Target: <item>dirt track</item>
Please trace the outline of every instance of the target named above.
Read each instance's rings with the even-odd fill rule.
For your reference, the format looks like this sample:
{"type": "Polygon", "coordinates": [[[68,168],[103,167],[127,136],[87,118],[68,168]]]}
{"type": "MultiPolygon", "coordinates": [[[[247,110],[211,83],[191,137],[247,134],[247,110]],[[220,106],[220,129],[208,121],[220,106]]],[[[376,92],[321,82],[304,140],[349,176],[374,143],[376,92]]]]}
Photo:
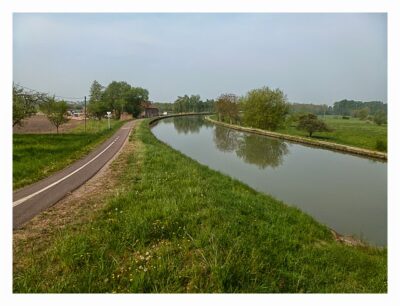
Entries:
{"type": "MultiPolygon", "coordinates": [[[[13,133],[26,134],[51,133],[57,133],[56,127],[54,127],[46,117],[45,115],[36,115],[31,117],[24,120],[22,126],[17,125],[13,127],[13,133]]],[[[59,131],[61,133],[66,132],[70,130],[83,123],[83,120],[71,119],[67,123],[60,126],[59,131]]]]}

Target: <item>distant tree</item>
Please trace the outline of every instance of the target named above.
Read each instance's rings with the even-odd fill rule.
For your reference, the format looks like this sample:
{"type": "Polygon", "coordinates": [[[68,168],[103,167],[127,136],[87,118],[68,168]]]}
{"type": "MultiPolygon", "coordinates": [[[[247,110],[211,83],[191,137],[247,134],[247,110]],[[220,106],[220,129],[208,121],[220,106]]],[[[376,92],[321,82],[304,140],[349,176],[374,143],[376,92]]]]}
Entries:
{"type": "Polygon", "coordinates": [[[69,121],[68,117],[67,116],[68,106],[66,102],[64,101],[56,101],[54,97],[47,97],[40,105],[40,107],[41,111],[45,114],[49,121],[55,126],[57,130],[57,135],[59,132],[59,126],[69,121]]]}
{"type": "Polygon", "coordinates": [[[148,101],[149,97],[149,93],[146,89],[139,87],[131,87],[125,98],[126,100],[125,105],[125,109],[128,113],[132,114],[133,117],[137,118],[140,114],[142,110],[142,105],[141,107],[142,102],[148,101]]]}
{"type": "Polygon", "coordinates": [[[90,97],[89,101],[98,101],[102,100],[103,90],[104,90],[104,86],[101,85],[98,81],[94,80],[91,86],[90,91],[90,97]]]}
{"type": "Polygon", "coordinates": [[[106,103],[103,98],[104,91],[104,87],[98,82],[95,80],[92,84],[90,90],[90,96],[89,100],[88,109],[89,114],[90,114],[96,117],[100,120],[101,120],[106,113],[108,108],[107,107],[106,103]]]}
{"type": "Polygon", "coordinates": [[[23,120],[37,113],[37,108],[40,102],[44,99],[45,95],[38,93],[33,93],[25,92],[22,88],[17,86],[13,84],[13,126],[18,125],[22,126],[23,120]]]}
{"type": "Polygon", "coordinates": [[[368,118],[369,112],[370,112],[368,107],[364,107],[358,110],[355,110],[353,114],[354,116],[355,117],[361,119],[359,120],[364,120],[368,118]]]}
{"type": "Polygon", "coordinates": [[[217,101],[215,104],[216,111],[220,120],[224,120],[229,119],[229,120],[231,124],[233,120],[236,122],[239,118],[239,104],[238,102],[239,100],[237,96],[233,94],[222,94],[222,95],[218,97],[217,101]]]}
{"type": "Polygon", "coordinates": [[[297,129],[306,131],[309,133],[309,137],[312,137],[313,132],[321,132],[326,131],[328,132],[332,130],[326,125],[324,121],[320,120],[316,115],[312,114],[307,114],[305,115],[304,115],[299,118],[299,122],[297,126],[297,129]]]}
{"type": "Polygon", "coordinates": [[[243,121],[246,125],[263,129],[274,130],[284,124],[286,115],[289,109],[286,97],[280,89],[273,90],[267,87],[262,87],[262,88],[249,91],[242,101],[243,115],[243,121]]]}
{"type": "Polygon", "coordinates": [[[373,117],[373,121],[378,125],[386,124],[387,122],[387,115],[382,111],[380,111],[376,113],[373,117]]]}
{"type": "Polygon", "coordinates": [[[116,119],[120,119],[121,114],[123,111],[126,104],[127,97],[132,87],[127,83],[123,81],[121,82],[113,81],[105,89],[102,97],[106,104],[108,108],[114,112],[116,119]]]}

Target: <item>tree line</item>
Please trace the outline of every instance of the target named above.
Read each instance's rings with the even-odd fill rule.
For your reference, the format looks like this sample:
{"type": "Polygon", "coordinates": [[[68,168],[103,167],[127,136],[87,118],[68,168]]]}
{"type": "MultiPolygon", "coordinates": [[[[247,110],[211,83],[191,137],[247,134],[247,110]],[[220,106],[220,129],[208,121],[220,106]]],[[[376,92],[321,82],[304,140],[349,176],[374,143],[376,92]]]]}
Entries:
{"type": "MultiPolygon", "coordinates": [[[[215,109],[219,120],[251,127],[274,131],[288,123],[290,110],[290,105],[285,94],[279,89],[272,89],[268,87],[262,87],[262,88],[250,90],[245,96],[239,97],[233,94],[223,94],[219,96],[215,104],[215,109]]],[[[296,118],[297,128],[308,131],[310,138],[314,132],[321,131],[330,131],[331,129],[321,120],[315,115],[311,113],[302,114],[296,118]]]]}
{"type": "Polygon", "coordinates": [[[142,103],[148,101],[149,93],[147,89],[132,86],[124,81],[114,81],[105,87],[95,80],[92,84],[90,88],[89,101],[87,110],[89,114],[101,120],[106,115],[107,111],[111,111],[116,119],[120,119],[122,113],[126,112],[130,114],[134,117],[138,117],[142,110],[142,103]]]}
{"type": "MultiPolygon", "coordinates": [[[[105,87],[95,80],[90,87],[90,93],[87,108],[87,115],[94,117],[100,120],[105,116],[108,111],[112,112],[116,119],[120,119],[122,112],[127,112],[137,118],[142,110],[142,102],[148,101],[149,91],[143,88],[132,86],[125,81],[120,82],[114,81],[105,87]]],[[[19,125],[23,125],[23,120],[34,115],[39,111],[43,112],[51,123],[56,127],[58,134],[59,126],[69,121],[68,110],[72,108],[70,104],[66,101],[47,94],[25,89],[21,86],[13,84],[13,126],[19,125]]]]}

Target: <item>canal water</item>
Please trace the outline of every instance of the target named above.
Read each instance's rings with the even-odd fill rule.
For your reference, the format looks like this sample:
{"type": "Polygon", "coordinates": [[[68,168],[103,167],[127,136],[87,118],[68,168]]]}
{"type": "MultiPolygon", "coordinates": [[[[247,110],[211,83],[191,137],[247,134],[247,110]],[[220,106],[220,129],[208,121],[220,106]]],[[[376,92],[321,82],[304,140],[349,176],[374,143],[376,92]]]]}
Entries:
{"type": "Polygon", "coordinates": [[[386,246],[387,242],[387,163],[380,161],[308,146],[244,132],[237,131],[210,123],[201,116],[192,116],[188,117],[176,117],[160,120],[152,130],[156,137],[179,151],[203,164],[239,180],[245,183],[258,191],[269,194],[290,205],[296,206],[322,223],[342,234],[355,236],[374,245],[386,246]]]}

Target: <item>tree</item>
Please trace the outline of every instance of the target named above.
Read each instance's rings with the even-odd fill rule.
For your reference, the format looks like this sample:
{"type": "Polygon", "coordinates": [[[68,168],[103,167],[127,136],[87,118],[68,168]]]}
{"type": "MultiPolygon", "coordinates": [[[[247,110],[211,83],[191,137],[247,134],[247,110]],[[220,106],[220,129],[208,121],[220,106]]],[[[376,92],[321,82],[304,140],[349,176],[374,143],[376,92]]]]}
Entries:
{"type": "Polygon", "coordinates": [[[89,114],[90,114],[96,117],[101,121],[102,117],[106,114],[108,108],[103,98],[104,91],[104,87],[98,82],[95,80],[92,84],[90,90],[90,96],[89,100],[88,109],[89,114]]]}
{"type": "Polygon", "coordinates": [[[365,120],[368,116],[370,111],[368,107],[364,107],[358,110],[355,110],[353,114],[354,114],[354,117],[359,118],[361,120],[365,120]]]}
{"type": "Polygon", "coordinates": [[[36,114],[38,104],[44,99],[44,95],[39,93],[30,93],[26,92],[21,88],[13,84],[13,126],[18,125],[22,125],[24,119],[36,114]]]}
{"type": "Polygon", "coordinates": [[[46,116],[51,123],[55,126],[57,130],[57,135],[59,132],[59,126],[69,121],[67,117],[67,113],[68,107],[67,103],[64,101],[56,101],[54,97],[48,97],[41,103],[40,108],[42,111],[46,116]]]}
{"type": "Polygon", "coordinates": [[[139,87],[131,87],[130,91],[127,94],[126,98],[125,109],[128,113],[132,114],[132,116],[137,118],[140,114],[142,110],[142,105],[141,107],[142,102],[148,101],[149,97],[149,93],[146,89],[139,87]]]}
{"type": "Polygon", "coordinates": [[[299,122],[297,126],[297,129],[306,131],[309,133],[309,137],[312,137],[313,132],[321,132],[326,131],[328,132],[332,130],[326,125],[324,121],[320,120],[316,115],[312,114],[307,114],[305,115],[304,115],[299,118],[299,122]]]}
{"type": "Polygon", "coordinates": [[[242,101],[243,115],[243,121],[246,125],[258,128],[270,130],[275,130],[285,122],[285,117],[289,109],[286,97],[280,89],[273,90],[267,87],[262,87],[262,88],[249,91],[242,101]]]}
{"type": "Polygon", "coordinates": [[[216,111],[219,117],[219,120],[222,120],[229,119],[229,120],[231,124],[233,120],[236,121],[239,119],[239,110],[238,97],[233,94],[223,94],[218,98],[216,103],[215,105],[216,111]]]}
{"type": "Polygon", "coordinates": [[[387,115],[382,111],[380,111],[376,113],[373,118],[373,121],[378,125],[386,124],[387,122],[387,115]]]}
{"type": "Polygon", "coordinates": [[[125,106],[127,97],[131,89],[131,87],[127,82],[121,82],[113,81],[108,85],[103,94],[103,98],[108,108],[114,112],[116,118],[119,119],[123,110],[125,106]]]}

